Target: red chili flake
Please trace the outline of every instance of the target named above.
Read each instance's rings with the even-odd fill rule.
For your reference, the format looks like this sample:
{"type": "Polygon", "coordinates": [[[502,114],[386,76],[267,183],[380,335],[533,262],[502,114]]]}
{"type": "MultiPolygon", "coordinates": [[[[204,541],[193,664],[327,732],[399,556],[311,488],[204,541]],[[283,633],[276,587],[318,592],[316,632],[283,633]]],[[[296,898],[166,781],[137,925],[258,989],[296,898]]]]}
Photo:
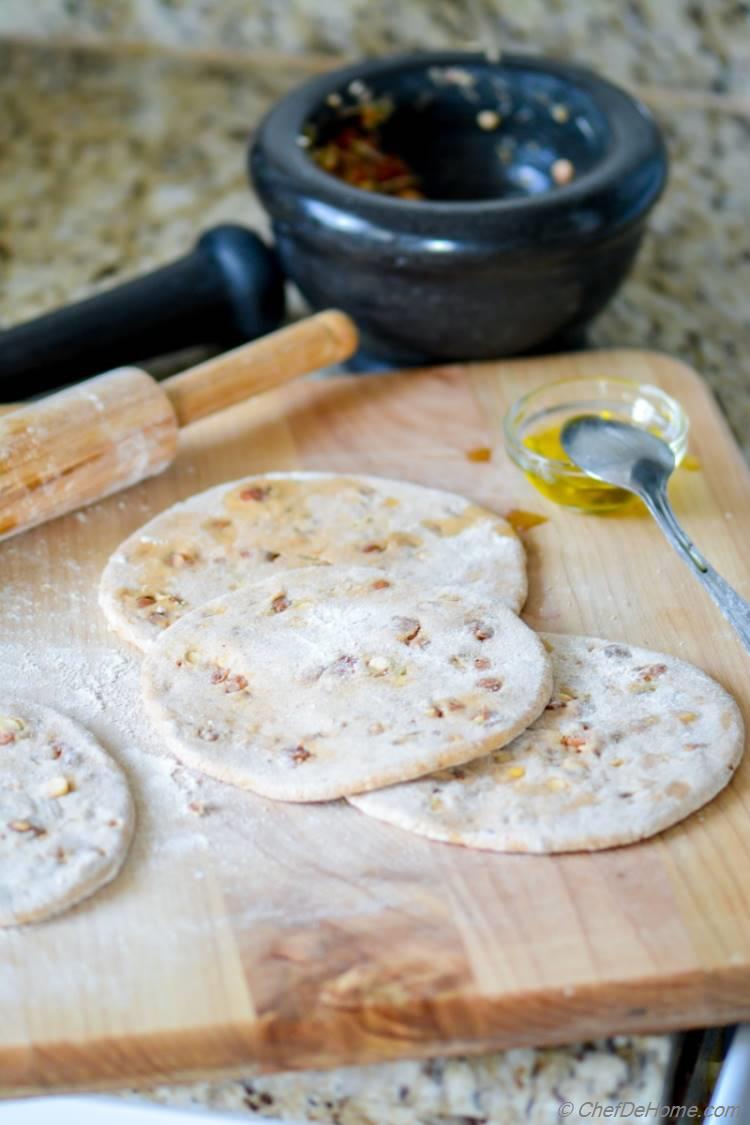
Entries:
{"type": "Polygon", "coordinates": [[[300,764],[308,760],[313,756],[311,752],[306,749],[303,745],[299,744],[293,749],[289,753],[293,762],[296,764],[300,764]]]}
{"type": "Polygon", "coordinates": [[[638,678],[643,681],[650,682],[662,675],[667,671],[667,666],[663,663],[641,667],[638,671],[638,678]]]}
{"type": "Polygon", "coordinates": [[[136,604],[137,608],[145,608],[152,605],[156,603],[156,598],[151,595],[142,595],[136,599],[136,604]]]}
{"type": "Polygon", "coordinates": [[[466,458],[471,462],[479,463],[484,462],[490,462],[492,455],[492,450],[488,447],[477,447],[471,449],[466,452],[466,458]]]}
{"type": "Polygon", "coordinates": [[[477,670],[481,670],[489,668],[491,661],[487,658],[481,658],[477,657],[474,661],[474,666],[477,670]]]}
{"type": "Polygon", "coordinates": [[[499,678],[487,677],[478,681],[478,686],[488,691],[497,692],[501,690],[504,682],[499,678]]]}
{"type": "Polygon", "coordinates": [[[355,657],[350,655],[342,655],[328,667],[332,673],[341,675],[353,671],[357,662],[355,657]]]}
{"type": "Polygon", "coordinates": [[[290,604],[291,604],[285,594],[281,593],[272,599],[271,604],[272,611],[275,613],[279,613],[284,611],[289,608],[290,604]]]}
{"type": "Polygon", "coordinates": [[[221,667],[216,667],[211,675],[210,682],[215,685],[225,682],[229,675],[229,670],[221,667]]]}
{"type": "Polygon", "coordinates": [[[421,623],[416,619],[405,617],[400,617],[395,619],[395,624],[398,631],[398,640],[408,646],[417,638],[421,630],[421,623]]]}
{"type": "Polygon", "coordinates": [[[383,100],[346,108],[350,120],[324,142],[309,150],[312,159],[327,172],[359,188],[409,199],[424,198],[419,186],[418,178],[400,155],[384,150],[380,127],[390,114],[391,106],[383,100]]]}
{"type": "Polygon", "coordinates": [[[561,737],[561,744],[576,750],[580,749],[586,745],[586,739],[579,736],[569,735],[565,735],[561,737]]]}
{"type": "Polygon", "coordinates": [[[491,626],[485,625],[477,621],[470,622],[470,627],[473,629],[474,635],[479,641],[484,641],[493,637],[494,635],[494,630],[491,626]]]}
{"type": "Polygon", "coordinates": [[[259,502],[264,500],[270,494],[270,486],[260,487],[262,486],[254,486],[243,489],[238,496],[243,501],[254,501],[259,502]]]}
{"type": "Polygon", "coordinates": [[[392,585],[388,580],[382,579],[378,579],[372,583],[372,589],[377,590],[388,588],[392,585]]]}
{"type": "Polygon", "coordinates": [[[377,543],[371,543],[366,545],[361,549],[363,553],[381,553],[385,551],[385,546],[381,544],[377,543]]]}
{"type": "Polygon", "coordinates": [[[15,734],[12,732],[0,732],[0,746],[9,745],[15,742],[16,738],[15,734]]]}
{"type": "Polygon", "coordinates": [[[229,694],[238,692],[247,688],[248,684],[247,678],[240,674],[236,674],[229,677],[226,682],[225,693],[229,694]]]}

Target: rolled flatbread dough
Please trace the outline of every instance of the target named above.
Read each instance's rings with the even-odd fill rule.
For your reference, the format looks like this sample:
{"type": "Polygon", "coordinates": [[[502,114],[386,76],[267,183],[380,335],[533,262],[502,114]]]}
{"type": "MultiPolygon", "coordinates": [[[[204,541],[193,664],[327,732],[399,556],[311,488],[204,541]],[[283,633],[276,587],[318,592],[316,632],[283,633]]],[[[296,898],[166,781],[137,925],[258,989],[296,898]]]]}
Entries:
{"type": "Polygon", "coordinates": [[[45,707],[19,700],[0,700],[0,927],[38,921],[58,913],[92,894],[116,875],[128,851],[134,828],[134,806],[124,774],[88,731],[65,716],[45,707]]]}
{"type": "Polygon", "coordinates": [[[143,682],[147,710],[172,749],[187,766],[267,796],[292,801],[320,801],[385,785],[476,757],[510,740],[542,711],[551,690],[550,661],[539,638],[510,610],[470,591],[430,585],[414,578],[371,569],[335,567],[296,569],[210,602],[164,631],[145,657],[143,682]]]}
{"type": "Polygon", "coordinates": [[[594,850],[637,841],[666,829],[708,802],[730,781],[742,755],[744,740],[742,717],[734,700],[718,683],[687,662],[632,646],[589,637],[544,634],[553,661],[554,687],[551,701],[537,721],[506,747],[474,762],[412,782],[351,798],[351,802],[364,813],[432,839],[495,851],[547,853],[594,850]]]}
{"type": "Polygon", "coordinates": [[[525,601],[527,589],[525,557],[522,544],[509,524],[494,513],[458,495],[383,478],[322,473],[272,473],[216,486],[168,509],[130,536],[114,553],[103,572],[98,601],[111,625],[123,638],[143,649],[179,618],[209,600],[285,569],[327,564],[372,565],[399,574],[419,575],[422,583],[486,585],[489,596],[518,611],[525,601]]]}

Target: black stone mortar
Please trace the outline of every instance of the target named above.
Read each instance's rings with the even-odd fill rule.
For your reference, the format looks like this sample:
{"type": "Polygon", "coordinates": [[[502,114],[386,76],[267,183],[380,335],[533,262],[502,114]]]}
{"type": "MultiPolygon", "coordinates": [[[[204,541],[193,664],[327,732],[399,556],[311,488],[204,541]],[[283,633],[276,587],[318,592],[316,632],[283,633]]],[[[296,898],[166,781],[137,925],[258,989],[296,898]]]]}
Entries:
{"type": "Polygon", "coordinates": [[[627,93],[582,67],[533,57],[505,56],[495,62],[480,54],[451,51],[404,55],[363,62],[314,78],[285,96],[264,118],[250,151],[251,180],[271,217],[282,266],[314,308],[337,306],[352,315],[361,330],[364,351],[384,361],[403,364],[496,357],[565,347],[608,302],[627,274],[643,236],[646,217],[665,185],[668,164],[662,136],[648,111],[627,93]],[[387,98],[393,107],[381,130],[384,148],[403,157],[419,178],[427,200],[405,200],[359,189],[322,170],[310,156],[309,133],[323,141],[339,128],[349,106],[387,98]]]}

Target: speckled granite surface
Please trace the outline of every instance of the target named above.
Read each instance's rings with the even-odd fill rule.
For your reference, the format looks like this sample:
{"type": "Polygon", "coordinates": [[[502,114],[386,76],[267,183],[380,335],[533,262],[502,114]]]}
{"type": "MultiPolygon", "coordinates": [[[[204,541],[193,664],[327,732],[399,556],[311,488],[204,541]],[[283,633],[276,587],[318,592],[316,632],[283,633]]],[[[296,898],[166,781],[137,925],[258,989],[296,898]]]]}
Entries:
{"type": "MultiPolygon", "coordinates": [[[[8,325],[173,258],[186,250],[200,230],[227,218],[262,227],[264,216],[246,188],[244,162],[246,137],[266,105],[321,61],[301,58],[286,67],[256,59],[243,66],[228,58],[213,61],[36,47],[0,46],[0,321],[8,325]]],[[[594,345],[663,348],[698,367],[717,391],[736,432],[750,455],[750,356],[745,348],[750,307],[750,221],[746,169],[750,121],[735,100],[715,91],[736,86],[733,63],[692,44],[677,84],[695,87],[689,94],[667,89],[649,91],[667,133],[673,162],[671,186],[654,215],[652,228],[634,274],[591,332],[594,345]]],[[[561,1100],[583,1101],[590,1090],[599,1100],[658,1096],[670,1047],[668,1036],[611,1041],[557,1051],[509,1052],[480,1060],[407,1064],[368,1071],[343,1071],[302,1081],[289,1077],[155,1090],[152,1097],[262,1114],[307,1115],[308,1120],[403,1125],[454,1125],[458,1122],[554,1121],[561,1100]]],[[[629,51],[628,77],[653,79],[653,73],[635,69],[638,52],[618,44],[610,74],[629,51]]],[[[0,23],[12,8],[23,15],[27,7],[6,1],[0,8],[0,23]]],[[[139,12],[158,11],[156,0],[142,1],[139,12]]],[[[290,45],[320,47],[319,41],[302,37],[290,45]]],[[[367,44],[352,34],[357,45],[386,45],[387,37],[367,44]]],[[[84,9],[92,15],[108,6],[91,3],[84,9]]],[[[270,13],[271,4],[246,7],[270,13]]],[[[571,30],[567,47],[579,43],[571,30]]],[[[677,74],[666,67],[665,82],[677,74]]],[[[554,19],[566,20],[561,6],[554,19]]]]}
{"type": "Polygon", "coordinates": [[[186,1087],[160,1087],[149,1092],[150,1099],[166,1104],[245,1113],[248,1118],[319,1122],[329,1125],[554,1125],[562,1119],[574,1123],[591,1119],[594,1104],[604,1107],[628,1101],[644,1106],[660,1103],[671,1049],[668,1037],[622,1037],[557,1049],[520,1049],[470,1058],[439,1059],[256,1078],[244,1082],[202,1083],[186,1087]]]}
{"type": "Polygon", "coordinates": [[[703,4],[684,0],[527,0],[380,0],[211,0],[29,0],[4,0],[0,6],[0,33],[94,42],[147,43],[185,50],[248,52],[263,50],[296,52],[375,54],[391,50],[486,43],[493,38],[503,49],[527,49],[574,57],[599,67],[606,58],[606,72],[613,78],[657,84],[750,93],[750,10],[744,0],[709,0],[703,4]]]}
{"type": "MultiPolygon", "coordinates": [[[[267,105],[304,75],[305,66],[208,64],[173,58],[110,55],[93,51],[0,47],[0,287],[0,322],[7,326],[184,253],[199,231],[227,218],[265,228],[262,212],[246,187],[245,154],[247,136],[267,105]]],[[[746,172],[750,119],[712,98],[707,104],[658,90],[652,95],[668,139],[673,164],[669,189],[653,215],[651,229],[633,275],[592,329],[592,344],[660,348],[689,362],[705,375],[720,398],[746,454],[750,455],[750,350],[747,346],[750,311],[750,204],[746,172]]]]}

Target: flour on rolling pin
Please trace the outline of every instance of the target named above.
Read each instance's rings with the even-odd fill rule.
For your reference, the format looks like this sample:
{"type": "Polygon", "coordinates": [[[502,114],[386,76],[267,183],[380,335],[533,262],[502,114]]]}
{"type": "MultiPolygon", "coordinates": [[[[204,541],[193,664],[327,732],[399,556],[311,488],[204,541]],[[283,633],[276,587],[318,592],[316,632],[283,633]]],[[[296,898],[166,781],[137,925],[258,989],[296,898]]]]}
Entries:
{"type": "Polygon", "coordinates": [[[29,527],[133,484],[164,469],[176,453],[177,425],[171,406],[152,378],[136,368],[122,368],[13,411],[0,422],[0,539],[20,527],[29,527]]]}
{"type": "Polygon", "coordinates": [[[0,420],[0,539],[13,535],[130,486],[165,469],[177,450],[178,428],[301,375],[347,358],[357,348],[357,329],[347,316],[331,309],[207,361],[157,384],[144,370],[125,366],[13,410],[0,420]]]}

